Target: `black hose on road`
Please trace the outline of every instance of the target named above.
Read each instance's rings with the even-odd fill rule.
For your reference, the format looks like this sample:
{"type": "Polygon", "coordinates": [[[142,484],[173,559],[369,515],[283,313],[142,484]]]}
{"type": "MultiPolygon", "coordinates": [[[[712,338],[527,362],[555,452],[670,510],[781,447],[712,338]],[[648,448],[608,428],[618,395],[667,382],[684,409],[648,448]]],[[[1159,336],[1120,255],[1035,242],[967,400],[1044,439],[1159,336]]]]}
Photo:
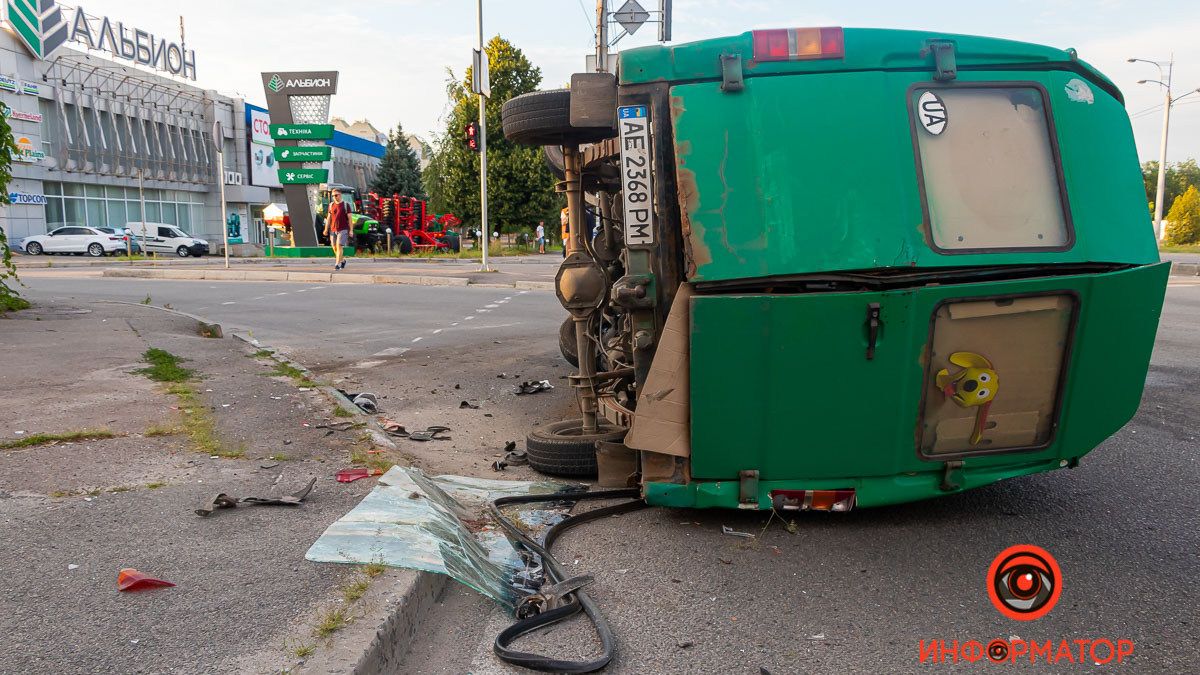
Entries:
{"type": "MultiPolygon", "coordinates": [[[[508,663],[543,672],[570,673],[591,673],[605,668],[614,656],[615,645],[613,636],[607,622],[584,590],[580,589],[573,592],[573,600],[569,603],[517,621],[497,636],[493,648],[497,656],[508,663]],[[592,623],[601,642],[602,654],[588,661],[569,661],[542,655],[509,649],[509,645],[521,636],[572,617],[580,611],[584,612],[592,623]]],[[[492,514],[509,535],[522,546],[541,557],[549,583],[561,583],[569,577],[550,551],[554,542],[563,532],[576,526],[599,518],[626,513],[646,507],[637,488],[585,493],[557,493],[546,495],[525,495],[499,498],[490,505],[492,514]],[[567,518],[547,530],[544,545],[539,545],[507,519],[499,509],[504,505],[566,500],[594,500],[627,498],[633,500],[596,509],[567,518]]]]}

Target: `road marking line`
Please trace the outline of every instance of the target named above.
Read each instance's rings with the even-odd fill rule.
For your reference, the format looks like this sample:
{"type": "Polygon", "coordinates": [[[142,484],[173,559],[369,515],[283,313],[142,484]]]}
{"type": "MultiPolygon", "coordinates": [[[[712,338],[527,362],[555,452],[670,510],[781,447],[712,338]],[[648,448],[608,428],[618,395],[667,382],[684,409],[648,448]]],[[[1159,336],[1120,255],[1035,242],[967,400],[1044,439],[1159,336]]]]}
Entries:
{"type": "Polygon", "coordinates": [[[223,302],[222,305],[232,305],[237,303],[234,301],[229,301],[227,302],[223,302]]]}
{"type": "Polygon", "coordinates": [[[205,310],[209,308],[208,306],[204,306],[197,309],[196,311],[201,311],[205,310]]]}
{"type": "Polygon", "coordinates": [[[287,292],[281,292],[274,295],[279,296],[287,295],[289,293],[287,292]]]}
{"type": "Polygon", "coordinates": [[[500,304],[488,304],[484,306],[490,309],[494,309],[499,308],[500,304]]]}
{"type": "Polygon", "coordinates": [[[412,340],[413,343],[415,343],[420,341],[424,338],[420,337],[417,337],[412,340]]]}
{"type": "Polygon", "coordinates": [[[458,322],[454,322],[450,324],[452,327],[460,325],[459,324],[458,322]]]}
{"type": "Polygon", "coordinates": [[[444,330],[439,328],[432,331],[433,334],[439,334],[444,330]]]}
{"type": "Polygon", "coordinates": [[[364,361],[354,364],[352,367],[356,369],[366,369],[386,363],[385,361],[375,360],[367,360],[369,361],[364,361]]]}
{"type": "Polygon", "coordinates": [[[253,298],[254,301],[263,300],[264,298],[264,296],[260,296],[253,298]]]}
{"type": "Polygon", "coordinates": [[[467,321],[475,319],[476,317],[472,315],[472,316],[463,317],[465,318],[463,319],[467,321]]]}
{"type": "Polygon", "coordinates": [[[321,290],[327,287],[319,286],[318,286],[316,287],[310,287],[306,290],[321,290]]]}
{"type": "Polygon", "coordinates": [[[490,309],[482,308],[476,310],[477,313],[486,313],[491,311],[490,309]]]}
{"type": "Polygon", "coordinates": [[[306,289],[299,289],[296,291],[297,293],[301,292],[305,292],[308,290],[306,289]]]}
{"type": "Polygon", "coordinates": [[[521,291],[517,294],[519,295],[523,295],[528,293],[530,291],[524,290],[521,291]]]}

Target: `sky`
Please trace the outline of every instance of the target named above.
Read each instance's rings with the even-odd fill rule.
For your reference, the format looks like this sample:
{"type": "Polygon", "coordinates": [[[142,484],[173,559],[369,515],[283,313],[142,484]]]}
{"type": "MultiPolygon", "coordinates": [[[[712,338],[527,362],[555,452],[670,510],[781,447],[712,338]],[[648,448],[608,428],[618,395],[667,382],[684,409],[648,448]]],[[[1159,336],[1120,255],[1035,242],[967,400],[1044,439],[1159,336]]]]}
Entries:
{"type": "MultiPolygon", "coordinates": [[[[448,110],[445,93],[448,71],[461,78],[477,42],[475,0],[369,0],[353,3],[304,0],[273,2],[166,0],[70,0],[93,15],[107,15],[161,35],[175,35],[181,14],[185,19],[188,47],[195,50],[199,85],[262,104],[261,70],[340,70],[340,89],[332,104],[332,113],[351,121],[366,118],[382,130],[401,123],[406,131],[428,139],[441,129],[448,110]]],[[[1159,79],[1155,65],[1125,61],[1131,57],[1165,61],[1174,56],[1174,96],[1200,86],[1200,3],[1177,0],[1000,0],[926,4],[885,0],[674,0],[674,43],[740,33],[753,28],[820,26],[907,28],[992,36],[1076,49],[1080,56],[1111,78],[1125,94],[1141,159],[1158,159],[1164,94],[1156,84],[1137,84],[1138,79],[1159,79]]],[[[594,47],[595,0],[483,0],[485,37],[499,34],[514,43],[543,73],[543,89],[564,86],[594,47]]],[[[1172,111],[1169,162],[1200,156],[1200,93],[1177,102],[1172,111]]],[[[618,50],[656,41],[656,26],[648,24],[616,45],[618,50]]],[[[639,0],[648,9],[657,9],[658,0],[639,0]]],[[[626,0],[611,0],[614,10],[626,0]]]]}

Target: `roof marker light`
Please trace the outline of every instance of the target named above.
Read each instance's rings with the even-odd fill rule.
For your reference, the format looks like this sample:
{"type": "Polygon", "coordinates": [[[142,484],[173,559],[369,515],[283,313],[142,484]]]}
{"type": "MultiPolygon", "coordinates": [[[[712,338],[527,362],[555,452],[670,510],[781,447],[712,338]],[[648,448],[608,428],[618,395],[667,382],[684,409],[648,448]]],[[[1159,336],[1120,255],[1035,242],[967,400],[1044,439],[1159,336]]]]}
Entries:
{"type": "Polygon", "coordinates": [[[843,58],[845,54],[843,30],[839,27],[823,27],[818,28],[769,29],[752,31],[753,57],[756,61],[777,61],[830,59],[843,58]]]}

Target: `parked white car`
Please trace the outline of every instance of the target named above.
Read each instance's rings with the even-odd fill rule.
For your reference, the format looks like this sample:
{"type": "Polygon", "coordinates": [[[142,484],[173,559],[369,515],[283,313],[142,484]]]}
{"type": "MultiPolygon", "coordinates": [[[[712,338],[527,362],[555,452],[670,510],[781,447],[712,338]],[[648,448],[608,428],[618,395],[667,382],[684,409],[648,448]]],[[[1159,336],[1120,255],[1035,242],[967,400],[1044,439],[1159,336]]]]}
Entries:
{"type": "Polygon", "coordinates": [[[210,252],[209,243],[205,240],[192,237],[173,225],[161,223],[147,222],[129,222],[125,226],[134,238],[140,242],[144,239],[146,252],[158,254],[173,253],[181,257],[206,255],[210,252]]]}
{"type": "Polygon", "coordinates": [[[27,237],[18,242],[19,248],[29,255],[54,254],[84,254],[95,257],[123,253],[126,249],[124,237],[113,233],[104,232],[94,228],[79,226],[64,226],[56,229],[46,234],[27,237]]]}

